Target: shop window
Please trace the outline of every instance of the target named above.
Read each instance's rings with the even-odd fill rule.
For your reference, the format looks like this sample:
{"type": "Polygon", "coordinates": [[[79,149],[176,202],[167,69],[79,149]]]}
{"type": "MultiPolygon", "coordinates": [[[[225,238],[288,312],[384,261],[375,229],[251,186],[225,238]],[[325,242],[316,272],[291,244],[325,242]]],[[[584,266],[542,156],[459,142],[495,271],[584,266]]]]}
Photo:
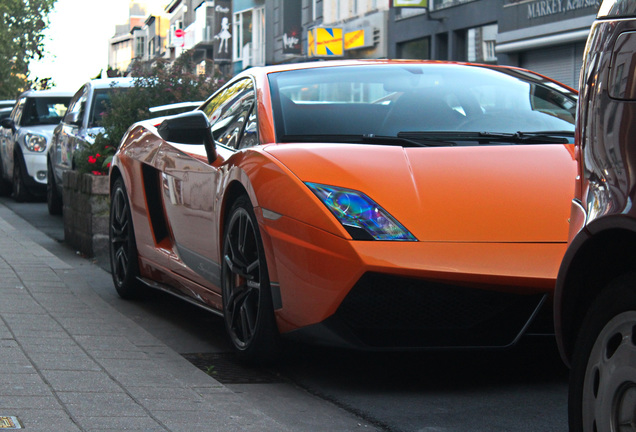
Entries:
{"type": "Polygon", "coordinates": [[[431,59],[430,46],[430,37],[423,38],[414,40],[401,43],[397,44],[397,54],[398,58],[405,59],[431,59]]]}

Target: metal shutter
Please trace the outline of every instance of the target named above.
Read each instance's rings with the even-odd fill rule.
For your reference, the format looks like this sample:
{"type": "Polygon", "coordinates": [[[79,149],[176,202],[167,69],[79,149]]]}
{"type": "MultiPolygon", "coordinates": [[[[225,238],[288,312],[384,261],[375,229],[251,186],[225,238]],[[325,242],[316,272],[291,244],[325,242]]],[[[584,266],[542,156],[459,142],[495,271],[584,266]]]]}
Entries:
{"type": "Polygon", "coordinates": [[[574,88],[578,88],[579,74],[582,63],[582,59],[585,43],[581,42],[575,44],[565,45],[528,51],[521,53],[521,66],[547,76],[561,82],[574,88]]]}

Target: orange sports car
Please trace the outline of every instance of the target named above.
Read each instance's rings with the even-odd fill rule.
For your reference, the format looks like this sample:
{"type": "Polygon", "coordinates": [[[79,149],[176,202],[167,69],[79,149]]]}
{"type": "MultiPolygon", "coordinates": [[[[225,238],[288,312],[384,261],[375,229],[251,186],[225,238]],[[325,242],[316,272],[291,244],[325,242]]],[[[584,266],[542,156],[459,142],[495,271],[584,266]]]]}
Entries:
{"type": "Polygon", "coordinates": [[[228,335],[238,353],[246,359],[267,359],[276,353],[281,337],[371,350],[464,347],[505,347],[515,343],[550,301],[559,265],[566,248],[569,212],[576,173],[573,144],[576,91],[524,69],[460,63],[379,60],[324,62],[252,68],[236,76],[195,111],[139,123],[130,127],[111,165],[110,253],[114,285],[123,298],[137,297],[147,287],[163,290],[224,316],[228,335]]]}

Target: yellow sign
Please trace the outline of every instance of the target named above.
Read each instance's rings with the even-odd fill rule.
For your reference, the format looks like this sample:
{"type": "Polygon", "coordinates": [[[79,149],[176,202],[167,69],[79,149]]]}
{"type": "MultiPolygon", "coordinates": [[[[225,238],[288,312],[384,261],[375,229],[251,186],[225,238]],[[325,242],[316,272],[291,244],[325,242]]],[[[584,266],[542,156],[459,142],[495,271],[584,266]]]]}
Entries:
{"type": "Polygon", "coordinates": [[[344,50],[348,50],[365,46],[365,30],[359,30],[354,31],[345,33],[344,42],[344,50]]]}
{"type": "Polygon", "coordinates": [[[312,29],[308,31],[307,39],[308,43],[308,48],[307,52],[309,57],[313,57],[316,56],[316,47],[314,33],[314,29],[312,29]]]}
{"type": "Polygon", "coordinates": [[[315,56],[343,56],[344,52],[343,45],[343,30],[340,28],[315,28],[315,52],[315,56]]]}

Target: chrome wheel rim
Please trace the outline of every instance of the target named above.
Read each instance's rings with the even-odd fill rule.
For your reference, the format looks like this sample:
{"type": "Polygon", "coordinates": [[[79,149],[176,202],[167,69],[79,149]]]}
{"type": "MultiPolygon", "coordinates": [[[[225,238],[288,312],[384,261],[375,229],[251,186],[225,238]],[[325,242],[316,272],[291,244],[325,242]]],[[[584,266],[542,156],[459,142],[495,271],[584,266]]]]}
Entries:
{"type": "Polygon", "coordinates": [[[112,199],[112,213],[110,225],[110,248],[113,273],[119,285],[123,284],[128,272],[130,236],[130,220],[128,202],[122,188],[117,188],[112,199]]]}
{"type": "Polygon", "coordinates": [[[261,291],[260,262],[256,232],[251,217],[245,209],[239,208],[233,214],[227,229],[223,253],[224,270],[223,293],[224,315],[233,343],[240,349],[246,348],[254,338],[260,311],[259,307],[261,291]]]}
{"type": "Polygon", "coordinates": [[[605,325],[597,337],[590,354],[585,373],[582,404],[583,428],[584,432],[636,432],[636,311],[627,311],[617,315],[605,325]]]}

